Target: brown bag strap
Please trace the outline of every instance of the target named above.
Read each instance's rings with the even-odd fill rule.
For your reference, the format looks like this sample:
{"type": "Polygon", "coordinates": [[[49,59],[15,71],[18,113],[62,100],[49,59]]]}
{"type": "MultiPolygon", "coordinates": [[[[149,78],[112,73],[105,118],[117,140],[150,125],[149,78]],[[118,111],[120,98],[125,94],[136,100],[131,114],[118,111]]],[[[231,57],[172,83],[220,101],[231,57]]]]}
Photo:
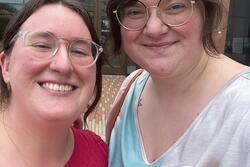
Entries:
{"type": "Polygon", "coordinates": [[[108,115],[107,120],[105,136],[106,136],[106,141],[109,145],[109,142],[112,130],[115,124],[117,118],[120,112],[120,110],[122,106],[126,96],[132,84],[144,70],[142,69],[138,69],[129,75],[124,81],[120,89],[112,106],[111,110],[108,115]]]}

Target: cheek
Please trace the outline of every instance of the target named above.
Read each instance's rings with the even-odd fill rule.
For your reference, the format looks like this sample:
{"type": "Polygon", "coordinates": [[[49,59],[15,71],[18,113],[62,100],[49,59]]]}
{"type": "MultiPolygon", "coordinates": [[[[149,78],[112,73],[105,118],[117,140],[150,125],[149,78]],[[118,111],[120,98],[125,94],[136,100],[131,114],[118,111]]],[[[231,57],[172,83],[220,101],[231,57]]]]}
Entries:
{"type": "Polygon", "coordinates": [[[96,79],[96,67],[91,67],[93,68],[81,69],[76,69],[76,73],[80,80],[82,84],[86,86],[85,88],[88,89],[92,90],[93,88],[94,90],[96,79]]]}
{"type": "Polygon", "coordinates": [[[80,92],[79,105],[81,109],[83,104],[88,104],[91,99],[92,95],[93,97],[96,81],[96,69],[85,69],[83,70],[77,70],[76,74],[77,74],[81,83],[81,92],[80,90],[79,94],[80,92]]]}
{"type": "Polygon", "coordinates": [[[202,45],[202,24],[196,21],[191,21],[182,26],[178,27],[175,28],[174,31],[181,36],[182,40],[181,45],[190,47],[190,49],[194,47],[202,45]]]}
{"type": "Polygon", "coordinates": [[[131,48],[132,46],[133,48],[133,43],[134,43],[138,35],[139,34],[135,31],[130,31],[126,30],[123,28],[121,28],[121,38],[122,46],[125,52],[129,51],[131,48]]]}
{"type": "Polygon", "coordinates": [[[185,27],[183,31],[184,31],[183,34],[184,34],[189,37],[189,38],[194,39],[200,42],[201,42],[202,36],[203,26],[203,22],[201,14],[197,12],[195,12],[188,23],[184,25],[185,27]]]}
{"type": "Polygon", "coordinates": [[[29,77],[37,73],[41,72],[44,68],[45,67],[45,63],[42,63],[34,60],[30,57],[25,54],[25,52],[22,52],[19,48],[19,52],[17,54],[13,49],[12,55],[11,53],[10,70],[11,74],[15,76],[12,77],[15,77],[16,75],[20,77],[29,77]]]}
{"type": "Polygon", "coordinates": [[[96,82],[96,73],[95,72],[91,72],[87,74],[87,78],[89,82],[88,82],[90,89],[90,90],[94,90],[94,89],[96,82]]]}

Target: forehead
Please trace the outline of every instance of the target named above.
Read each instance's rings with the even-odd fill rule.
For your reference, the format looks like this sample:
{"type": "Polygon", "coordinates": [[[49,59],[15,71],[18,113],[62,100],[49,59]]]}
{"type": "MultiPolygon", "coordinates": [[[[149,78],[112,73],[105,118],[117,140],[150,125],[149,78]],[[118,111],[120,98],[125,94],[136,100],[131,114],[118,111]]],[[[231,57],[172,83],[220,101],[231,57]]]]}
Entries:
{"type": "Polygon", "coordinates": [[[81,36],[87,38],[91,38],[91,36],[87,26],[85,22],[81,16],[79,14],[72,10],[60,4],[49,4],[43,6],[33,13],[24,23],[21,28],[22,30],[27,31],[48,31],[53,33],[59,36],[65,37],[70,36],[70,37],[74,36],[78,37],[81,36]]]}

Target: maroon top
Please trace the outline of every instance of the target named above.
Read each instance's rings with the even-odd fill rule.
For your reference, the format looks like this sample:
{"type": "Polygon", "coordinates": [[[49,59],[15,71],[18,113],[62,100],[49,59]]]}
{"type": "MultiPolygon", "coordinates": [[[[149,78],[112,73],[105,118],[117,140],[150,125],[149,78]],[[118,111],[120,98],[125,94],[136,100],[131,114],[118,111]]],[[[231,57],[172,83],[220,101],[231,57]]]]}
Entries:
{"type": "Polygon", "coordinates": [[[74,147],[73,153],[71,157],[66,166],[67,167],[107,167],[108,165],[108,149],[106,143],[98,136],[94,133],[88,130],[82,130],[74,128],[72,128],[75,142],[74,147]]]}

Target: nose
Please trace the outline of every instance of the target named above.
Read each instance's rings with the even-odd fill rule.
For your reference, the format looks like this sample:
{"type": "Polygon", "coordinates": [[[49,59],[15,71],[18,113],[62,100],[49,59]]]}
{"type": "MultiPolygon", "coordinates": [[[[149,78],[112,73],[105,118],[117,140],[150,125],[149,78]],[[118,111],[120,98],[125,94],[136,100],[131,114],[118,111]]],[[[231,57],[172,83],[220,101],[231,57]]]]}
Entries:
{"type": "Polygon", "coordinates": [[[73,66],[70,59],[66,45],[61,45],[56,52],[50,64],[50,67],[52,70],[62,74],[66,75],[73,71],[73,66]]]}
{"type": "Polygon", "coordinates": [[[157,7],[151,7],[151,12],[150,12],[148,20],[143,30],[143,32],[144,34],[153,38],[157,38],[162,35],[168,32],[169,28],[166,24],[164,24],[160,18],[157,13],[157,7]]]}

